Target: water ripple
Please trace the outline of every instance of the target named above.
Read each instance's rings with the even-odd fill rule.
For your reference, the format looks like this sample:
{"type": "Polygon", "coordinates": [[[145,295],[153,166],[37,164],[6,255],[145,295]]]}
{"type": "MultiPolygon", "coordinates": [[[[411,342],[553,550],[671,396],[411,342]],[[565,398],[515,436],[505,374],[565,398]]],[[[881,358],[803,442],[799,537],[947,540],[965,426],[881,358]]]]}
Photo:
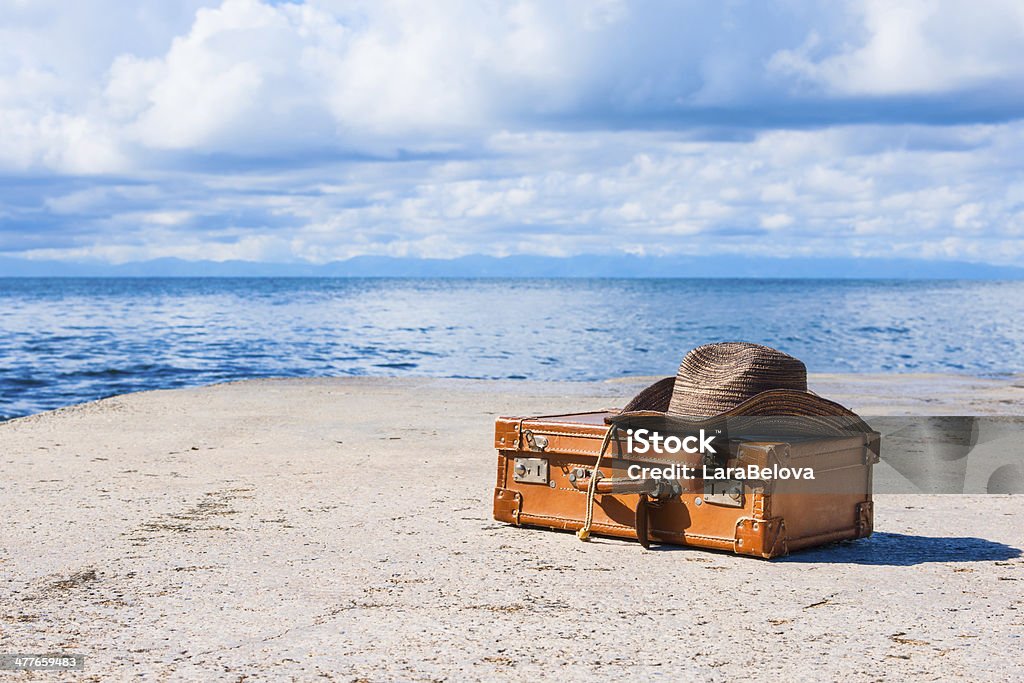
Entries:
{"type": "Polygon", "coordinates": [[[741,339],[770,344],[801,358],[816,372],[957,372],[986,375],[1024,371],[1024,283],[939,281],[571,280],[235,279],[0,279],[0,419],[130,391],[187,386],[251,377],[392,375],[508,379],[593,380],[619,375],[672,375],[684,351],[704,342],[741,339]]]}

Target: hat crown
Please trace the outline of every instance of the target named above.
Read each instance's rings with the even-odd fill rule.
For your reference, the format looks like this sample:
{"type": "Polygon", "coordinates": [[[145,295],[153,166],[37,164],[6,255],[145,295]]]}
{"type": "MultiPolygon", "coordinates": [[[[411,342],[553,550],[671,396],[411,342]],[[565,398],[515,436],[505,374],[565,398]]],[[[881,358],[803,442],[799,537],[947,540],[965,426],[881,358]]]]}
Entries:
{"type": "Polygon", "coordinates": [[[668,412],[679,415],[696,416],[713,416],[730,410],[746,400],[766,391],[781,389],[807,392],[806,366],[800,360],[770,347],[744,342],[726,342],[704,345],[691,350],[682,361],[675,381],[668,412]]]}

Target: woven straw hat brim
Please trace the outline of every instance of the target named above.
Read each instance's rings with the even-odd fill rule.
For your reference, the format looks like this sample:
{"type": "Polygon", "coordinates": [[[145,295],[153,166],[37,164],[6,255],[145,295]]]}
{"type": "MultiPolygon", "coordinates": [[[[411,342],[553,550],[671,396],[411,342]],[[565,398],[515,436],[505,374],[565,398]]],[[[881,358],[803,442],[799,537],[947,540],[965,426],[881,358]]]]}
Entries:
{"type": "MultiPolygon", "coordinates": [[[[689,419],[695,422],[705,422],[717,420],[724,417],[743,416],[756,416],[859,417],[853,412],[839,404],[812,393],[785,389],[769,390],[758,394],[738,404],[729,410],[712,415],[682,415],[659,408],[658,404],[663,402],[666,394],[664,387],[665,379],[643,391],[621,411],[618,415],[670,415],[689,419]],[[644,406],[638,405],[641,398],[647,399],[644,406]]],[[[666,395],[672,395],[670,389],[666,395]]]]}
{"type": "Polygon", "coordinates": [[[665,414],[669,408],[676,378],[672,375],[655,382],[640,392],[623,408],[621,412],[653,411],[665,414]]]}
{"type": "Polygon", "coordinates": [[[689,425],[695,428],[707,427],[728,418],[761,418],[747,421],[749,426],[775,424],[807,433],[831,433],[868,432],[873,431],[857,414],[841,405],[810,392],[782,389],[764,391],[736,405],[731,409],[712,415],[679,415],[668,410],[673,378],[665,378],[645,389],[618,414],[606,418],[606,423],[612,424],[623,423],[635,418],[670,417],[675,422],[689,425]]]}

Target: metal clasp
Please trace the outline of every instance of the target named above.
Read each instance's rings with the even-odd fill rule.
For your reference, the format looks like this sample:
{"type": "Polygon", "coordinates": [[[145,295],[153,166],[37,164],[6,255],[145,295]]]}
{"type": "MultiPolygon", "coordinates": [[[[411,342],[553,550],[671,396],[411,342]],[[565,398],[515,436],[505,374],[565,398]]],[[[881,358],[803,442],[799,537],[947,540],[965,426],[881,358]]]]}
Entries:
{"type": "Polygon", "coordinates": [[[535,435],[531,430],[526,430],[523,435],[530,450],[534,450],[542,452],[548,447],[548,439],[541,435],[535,435]]]}

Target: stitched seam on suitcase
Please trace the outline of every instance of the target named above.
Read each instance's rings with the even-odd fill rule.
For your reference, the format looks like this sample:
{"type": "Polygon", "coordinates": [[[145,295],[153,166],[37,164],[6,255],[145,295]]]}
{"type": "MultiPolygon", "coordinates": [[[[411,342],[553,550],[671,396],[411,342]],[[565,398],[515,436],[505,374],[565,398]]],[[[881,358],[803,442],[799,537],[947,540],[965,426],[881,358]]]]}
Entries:
{"type": "MultiPolygon", "coordinates": [[[[535,519],[540,519],[555,520],[565,522],[574,522],[582,524],[581,520],[570,519],[563,516],[546,515],[534,513],[522,513],[521,518],[526,520],[535,519]]],[[[634,527],[626,525],[599,523],[594,522],[593,527],[596,528],[603,527],[613,529],[633,530],[634,527]]]]}
{"type": "Polygon", "coordinates": [[[676,537],[681,537],[685,539],[695,539],[719,541],[732,542],[734,539],[724,537],[690,533],[683,531],[655,530],[651,530],[651,535],[660,535],[676,537]]]}
{"type": "MultiPolygon", "coordinates": [[[[733,539],[723,537],[689,533],[685,532],[662,530],[652,530],[651,533],[684,538],[685,539],[696,539],[725,542],[731,542],[733,539]]],[[[531,519],[540,519],[553,520],[563,522],[573,522],[582,524],[581,520],[572,520],[565,517],[532,513],[522,513],[521,520],[529,525],[531,519]]],[[[634,531],[634,527],[626,525],[609,524],[601,523],[594,523],[593,527],[596,529],[604,528],[634,531]]]]}
{"type": "MultiPolygon", "coordinates": [[[[563,448],[557,448],[559,449],[550,451],[544,454],[549,456],[553,454],[555,455],[562,454],[584,455],[588,455],[592,457],[596,457],[596,453],[591,449],[587,450],[563,448]]],[[[534,453],[531,451],[522,451],[525,453],[534,453]]]]}
{"type": "Polygon", "coordinates": [[[507,458],[499,452],[497,473],[498,485],[499,488],[507,488],[507,458]]]}
{"type": "MultiPolygon", "coordinates": [[[[538,454],[542,457],[548,457],[560,455],[580,455],[596,457],[596,452],[592,449],[574,449],[566,447],[559,447],[541,453],[534,451],[520,451],[521,453],[538,454]]],[[[677,464],[681,462],[678,458],[656,458],[645,456],[641,458],[634,456],[634,460],[645,462],[668,464],[677,464]]],[[[606,454],[605,458],[618,458],[623,456],[620,454],[614,454],[610,456],[606,454]]]]}
{"type": "Polygon", "coordinates": [[[568,437],[573,438],[588,438],[599,441],[603,439],[604,434],[589,432],[575,432],[553,431],[546,431],[531,429],[531,432],[536,435],[568,437]]]}
{"type": "Polygon", "coordinates": [[[788,542],[793,542],[805,540],[810,540],[848,534],[857,534],[857,528],[843,528],[831,531],[797,537],[788,537],[788,542]]]}
{"type": "Polygon", "coordinates": [[[535,429],[529,429],[529,431],[536,435],[551,436],[573,438],[588,438],[597,441],[601,441],[604,437],[604,433],[584,432],[550,431],[539,430],[535,429]]]}

